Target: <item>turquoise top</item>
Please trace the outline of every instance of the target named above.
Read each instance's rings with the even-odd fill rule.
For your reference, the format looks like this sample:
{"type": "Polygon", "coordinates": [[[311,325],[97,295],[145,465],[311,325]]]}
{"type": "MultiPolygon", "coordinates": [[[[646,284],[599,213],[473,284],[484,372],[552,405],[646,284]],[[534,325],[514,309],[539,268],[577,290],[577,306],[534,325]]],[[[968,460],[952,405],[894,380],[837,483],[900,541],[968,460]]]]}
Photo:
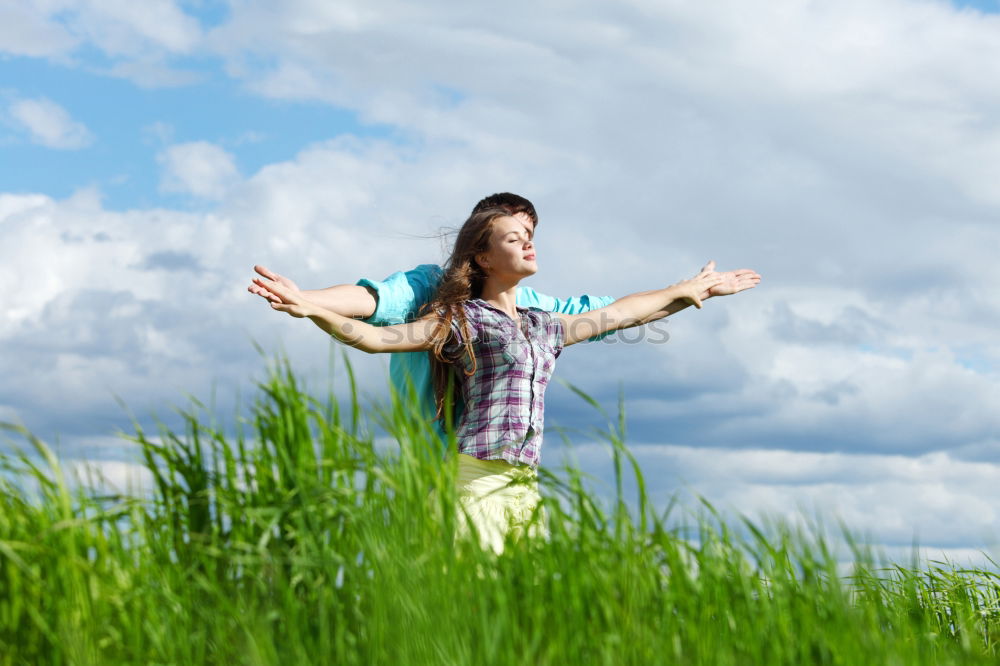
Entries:
{"type": "MultiPolygon", "coordinates": [[[[417,318],[423,305],[432,299],[443,274],[442,267],[431,264],[424,264],[408,271],[394,273],[380,282],[367,279],[358,280],[357,284],[373,289],[377,294],[377,309],[365,322],[378,326],[393,325],[407,323],[417,318]]],[[[394,389],[399,397],[413,396],[421,413],[431,420],[436,410],[433,385],[428,352],[393,353],[390,362],[390,379],[394,389]]],[[[577,314],[604,307],[614,302],[615,298],[584,295],[575,298],[559,299],[539,293],[529,287],[518,286],[517,291],[517,306],[567,314],[577,314]]],[[[439,435],[443,435],[442,424],[437,420],[435,427],[439,435]]]]}

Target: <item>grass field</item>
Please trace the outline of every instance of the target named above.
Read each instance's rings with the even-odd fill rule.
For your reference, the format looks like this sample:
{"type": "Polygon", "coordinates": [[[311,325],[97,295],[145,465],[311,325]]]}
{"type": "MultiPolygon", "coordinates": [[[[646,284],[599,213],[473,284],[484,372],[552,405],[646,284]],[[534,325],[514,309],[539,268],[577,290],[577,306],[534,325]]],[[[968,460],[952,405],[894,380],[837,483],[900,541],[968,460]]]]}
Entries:
{"type": "Polygon", "coordinates": [[[880,563],[859,545],[848,568],[836,559],[822,538],[787,527],[728,526],[706,509],[685,522],[661,514],[645,500],[642,478],[614,424],[605,436],[614,453],[619,495],[606,509],[573,472],[542,475],[551,537],[511,544],[500,557],[453,538],[453,465],[440,462],[440,446],[401,406],[381,415],[364,414],[355,398],[348,406],[309,397],[285,364],[278,362],[236,431],[224,432],[204,408],[192,406],[180,431],[136,432],[133,438],[154,481],[131,497],[68,481],[52,451],[21,428],[6,428],[25,454],[4,457],[0,489],[0,664],[916,664],[995,664],[1000,653],[1000,581],[993,571],[880,563]],[[374,418],[400,442],[387,453],[376,448],[369,433],[374,418]],[[640,494],[625,499],[620,490],[630,474],[640,494]]]}

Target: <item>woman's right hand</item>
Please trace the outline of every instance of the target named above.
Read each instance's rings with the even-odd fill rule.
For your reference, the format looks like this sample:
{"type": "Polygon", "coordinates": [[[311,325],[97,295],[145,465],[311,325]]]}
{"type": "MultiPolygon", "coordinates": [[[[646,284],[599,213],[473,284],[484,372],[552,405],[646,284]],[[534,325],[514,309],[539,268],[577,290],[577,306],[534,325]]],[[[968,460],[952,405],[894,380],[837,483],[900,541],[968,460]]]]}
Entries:
{"type": "MultiPolygon", "coordinates": [[[[268,280],[266,283],[259,278],[254,278],[254,283],[259,285],[262,290],[266,291],[269,295],[259,294],[267,299],[272,309],[289,314],[294,317],[299,318],[311,316],[317,312],[317,306],[305,297],[290,280],[268,280]]],[[[263,275],[263,271],[257,270],[263,275]]]]}
{"type": "Polygon", "coordinates": [[[723,275],[710,269],[714,267],[714,262],[710,262],[698,275],[690,279],[677,283],[674,287],[677,291],[676,300],[683,300],[698,308],[702,308],[702,298],[706,297],[710,289],[722,283],[725,279],[723,275]]]}
{"type": "Polygon", "coordinates": [[[301,291],[294,281],[288,278],[273,272],[261,265],[255,265],[254,270],[262,277],[254,277],[248,288],[249,292],[260,296],[271,303],[278,303],[283,302],[277,293],[275,287],[282,289],[287,292],[301,296],[301,291]]]}

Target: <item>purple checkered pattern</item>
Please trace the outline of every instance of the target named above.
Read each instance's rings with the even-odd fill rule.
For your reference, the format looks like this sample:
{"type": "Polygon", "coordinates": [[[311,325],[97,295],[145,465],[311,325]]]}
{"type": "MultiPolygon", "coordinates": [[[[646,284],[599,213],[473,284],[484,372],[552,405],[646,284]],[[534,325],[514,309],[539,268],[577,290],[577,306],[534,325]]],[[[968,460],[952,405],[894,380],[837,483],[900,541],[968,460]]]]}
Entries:
{"type": "MultiPolygon", "coordinates": [[[[533,309],[518,308],[520,327],[505,313],[481,299],[474,299],[463,303],[477,363],[475,375],[466,377],[462,371],[457,372],[464,398],[465,410],[456,428],[459,452],[485,460],[501,459],[513,464],[536,466],[539,462],[542,439],[545,389],[563,346],[563,330],[561,321],[551,313],[533,309]]],[[[464,336],[458,322],[452,321],[452,339],[444,350],[460,369],[469,370],[473,366],[464,351],[464,336]]]]}

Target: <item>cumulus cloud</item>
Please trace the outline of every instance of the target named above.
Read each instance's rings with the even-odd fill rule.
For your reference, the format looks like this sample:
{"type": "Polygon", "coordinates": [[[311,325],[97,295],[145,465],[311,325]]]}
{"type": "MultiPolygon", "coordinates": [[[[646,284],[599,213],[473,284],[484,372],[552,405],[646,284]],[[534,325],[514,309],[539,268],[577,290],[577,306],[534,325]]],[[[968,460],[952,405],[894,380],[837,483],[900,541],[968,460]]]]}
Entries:
{"type": "Polygon", "coordinates": [[[167,192],[177,192],[208,199],[220,200],[241,179],[232,155],[217,145],[202,141],[171,145],[158,155],[158,161],[162,166],[161,190],[167,192]]]}
{"type": "Polygon", "coordinates": [[[8,113],[11,119],[18,127],[27,132],[32,142],[54,149],[73,150],[86,147],[94,141],[94,137],[84,124],[74,120],[63,107],[45,97],[36,99],[20,99],[11,103],[8,108],[8,113]]]}
{"type": "Polygon", "coordinates": [[[175,53],[186,53],[191,51],[200,40],[201,30],[198,20],[186,14],[174,0],[150,0],[141,4],[132,3],[125,0],[84,0],[73,4],[75,10],[67,21],[71,23],[77,31],[85,35],[111,55],[130,55],[139,54],[152,47],[175,53]]]}
{"type": "Polygon", "coordinates": [[[72,65],[94,60],[88,54],[77,60],[73,59],[84,45],[95,49],[111,61],[110,67],[103,60],[97,68],[114,75],[130,79],[146,87],[182,86],[199,78],[194,72],[170,67],[168,59],[194,54],[202,42],[203,32],[197,19],[188,15],[175,0],[152,0],[136,3],[119,0],[61,0],[57,2],[32,2],[28,0],[15,0],[0,7],[0,51],[19,55],[48,57],[64,65],[72,65]]]}
{"type": "Polygon", "coordinates": [[[70,50],[79,42],[62,26],[50,20],[49,16],[36,3],[24,2],[7,2],[0,6],[0,52],[24,56],[55,56],[70,50]]]}
{"type": "MultiPolygon", "coordinates": [[[[761,525],[775,521],[793,525],[822,524],[827,536],[839,542],[841,524],[862,540],[887,546],[905,559],[907,549],[917,543],[929,555],[952,552],[985,563],[981,552],[995,552],[1000,543],[995,507],[1000,499],[1000,464],[962,461],[941,452],[914,457],[858,454],[821,453],[752,449],[746,450],[635,443],[631,448],[641,464],[654,506],[662,511],[677,497],[689,511],[697,508],[696,497],[706,498],[733,523],[742,515],[761,525]],[[960,551],[974,543],[974,549],[960,551]]],[[[564,458],[598,480],[594,487],[608,497],[614,489],[608,450],[599,444],[586,444],[562,451],[564,458]]],[[[634,504],[635,488],[626,474],[626,497],[634,504]]],[[[682,522],[687,516],[674,516],[682,522]]]]}
{"type": "MultiPolygon", "coordinates": [[[[105,211],[94,193],[84,192],[60,202],[43,196],[0,195],[0,225],[9,241],[0,248],[0,279],[25,286],[5,300],[5,316],[0,319],[0,336],[10,351],[0,359],[0,372],[7,377],[21,376],[25,381],[6,383],[0,391],[0,403],[19,416],[19,420],[49,437],[59,430],[67,434],[106,433],[128,422],[114,397],[123,396],[139,414],[147,414],[156,405],[182,401],[185,381],[204,386],[199,371],[209,357],[217,360],[217,374],[225,382],[229,340],[218,347],[220,337],[234,334],[233,329],[221,326],[190,329],[191,321],[218,307],[218,300],[228,300],[220,259],[228,247],[229,223],[214,216],[153,211],[120,213],[105,211]],[[198,298],[178,297],[178,269],[188,269],[191,261],[211,269],[196,273],[200,289],[198,298]]],[[[181,276],[190,276],[191,270],[180,270],[181,276]]]]}
{"type": "MultiPolygon", "coordinates": [[[[24,379],[0,388],[0,408],[47,436],[100,433],[128,423],[114,397],[121,396],[136,415],[170,412],[170,405],[183,403],[187,394],[205,396],[214,384],[229,401],[263,364],[251,342],[275,351],[281,343],[313,382],[325,381],[329,341],[304,323],[273,312],[246,291],[254,263],[263,263],[294,277],[303,287],[319,287],[368,275],[379,278],[416,260],[440,261],[438,241],[412,239],[413,222],[430,231],[449,208],[410,190],[397,191],[396,183],[408,179],[424,188],[451,169],[449,159],[431,163],[401,159],[387,143],[371,146],[348,140],[311,147],[291,161],[268,166],[236,186],[213,212],[188,213],[160,210],[107,211],[96,192],[84,191],[63,201],[40,195],[0,195],[0,224],[8,241],[0,246],[0,279],[26,285],[5,302],[5,316],[0,319],[0,338],[9,350],[0,361],[0,375],[24,379]]],[[[385,394],[386,360],[352,354],[366,396],[385,394]]],[[[219,183],[215,170],[178,172],[202,174],[203,181],[188,180],[192,194],[214,194],[203,183],[219,183]]],[[[457,197],[463,210],[473,195],[465,190],[457,197]]]]}
{"type": "Polygon", "coordinates": [[[82,486],[98,494],[106,495],[111,493],[132,496],[148,495],[154,487],[154,478],[148,467],[123,461],[109,460],[71,459],[66,461],[66,473],[69,481],[82,486]]]}

